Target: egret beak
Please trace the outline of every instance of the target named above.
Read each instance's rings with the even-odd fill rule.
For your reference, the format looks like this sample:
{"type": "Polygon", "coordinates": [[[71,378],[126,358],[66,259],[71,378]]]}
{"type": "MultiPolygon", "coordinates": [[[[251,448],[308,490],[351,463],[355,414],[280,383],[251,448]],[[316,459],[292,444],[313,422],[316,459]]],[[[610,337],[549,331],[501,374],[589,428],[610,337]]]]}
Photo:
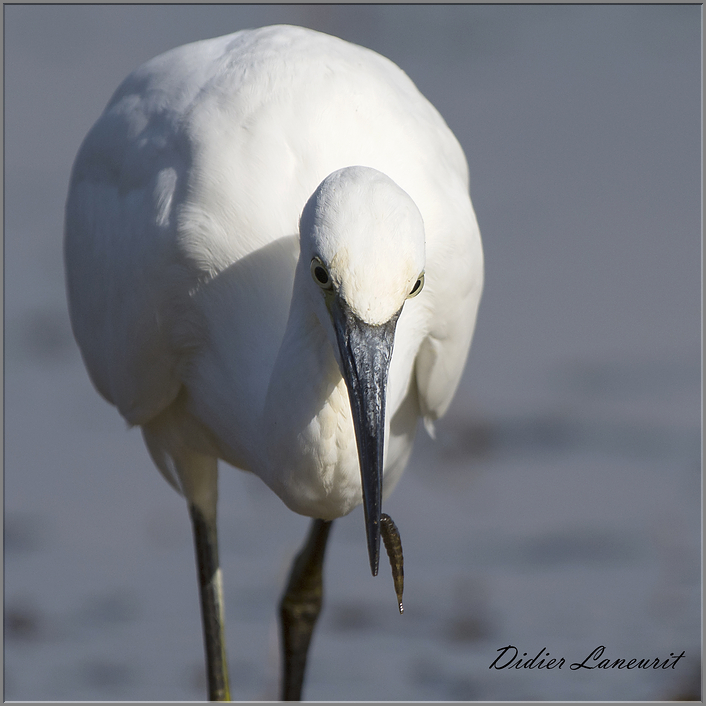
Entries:
{"type": "Polygon", "coordinates": [[[378,572],[385,427],[385,403],[388,371],[393,349],[395,329],[401,309],[388,321],[380,325],[370,325],[360,319],[336,296],[330,306],[331,314],[341,359],[342,373],[348,389],[359,457],[369,558],[372,573],[375,577],[378,572]]]}

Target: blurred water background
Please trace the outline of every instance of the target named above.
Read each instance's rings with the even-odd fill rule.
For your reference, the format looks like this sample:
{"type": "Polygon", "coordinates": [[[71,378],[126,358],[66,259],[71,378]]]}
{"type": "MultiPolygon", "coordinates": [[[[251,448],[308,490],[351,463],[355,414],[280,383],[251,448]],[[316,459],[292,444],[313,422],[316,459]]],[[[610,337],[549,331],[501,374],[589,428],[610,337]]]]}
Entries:
{"type": "MultiPolygon", "coordinates": [[[[701,494],[700,402],[701,124],[700,5],[240,6],[5,5],[5,502],[4,506],[5,698],[9,700],[197,700],[206,694],[191,530],[184,504],[153,468],[141,439],[92,388],[71,335],[64,293],[62,246],[63,208],[72,161],[82,139],[122,79],[136,66],[175,45],[274,22],[305,25],[372,48],[397,62],[441,112],[467,152],[471,173],[471,192],[485,243],[487,281],[469,364],[456,398],[433,443],[421,430],[410,466],[386,507],[400,528],[405,550],[405,615],[397,615],[389,571],[370,577],[360,510],[335,523],[327,556],[325,606],[311,652],[306,698],[321,700],[651,700],[698,694],[700,660],[701,494]],[[674,670],[489,670],[498,650],[510,643],[532,656],[542,649],[570,664],[604,644],[607,658],[664,658],[686,652],[674,670]]],[[[259,480],[223,466],[221,475],[220,520],[230,669],[235,699],[276,699],[278,674],[276,602],[309,520],[292,514],[259,480]]]]}

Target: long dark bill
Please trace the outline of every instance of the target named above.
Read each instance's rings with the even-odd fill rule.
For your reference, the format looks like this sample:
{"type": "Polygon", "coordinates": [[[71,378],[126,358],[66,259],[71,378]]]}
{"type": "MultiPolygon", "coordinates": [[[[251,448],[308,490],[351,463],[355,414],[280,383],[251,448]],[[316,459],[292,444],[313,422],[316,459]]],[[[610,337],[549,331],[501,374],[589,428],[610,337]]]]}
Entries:
{"type": "Polygon", "coordinates": [[[331,313],[342,364],[342,373],[348,389],[356,437],[362,483],[364,509],[370,566],[373,576],[378,574],[385,421],[385,405],[388,370],[392,354],[396,324],[399,317],[399,311],[388,321],[380,325],[371,325],[362,321],[348,309],[345,303],[336,298],[331,304],[331,313]]]}

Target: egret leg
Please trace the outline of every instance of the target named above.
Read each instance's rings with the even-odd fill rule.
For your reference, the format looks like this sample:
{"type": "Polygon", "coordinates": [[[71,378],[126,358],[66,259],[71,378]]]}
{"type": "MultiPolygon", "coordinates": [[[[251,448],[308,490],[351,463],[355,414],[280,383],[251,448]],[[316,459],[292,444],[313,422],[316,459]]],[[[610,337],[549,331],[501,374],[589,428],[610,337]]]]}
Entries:
{"type": "Polygon", "coordinates": [[[293,701],[300,701],[306,665],[307,654],[313,631],[322,606],[323,594],[322,571],[325,549],[332,521],[314,520],[306,541],[293,564],[286,590],[280,603],[280,615],[282,635],[283,661],[282,700],[293,701]]]}
{"type": "Polygon", "coordinates": [[[189,502],[189,510],[193,527],[198,572],[206,659],[209,701],[230,701],[230,691],[225,646],[222,580],[218,554],[218,543],[215,513],[211,518],[202,512],[196,504],[189,502]]]}

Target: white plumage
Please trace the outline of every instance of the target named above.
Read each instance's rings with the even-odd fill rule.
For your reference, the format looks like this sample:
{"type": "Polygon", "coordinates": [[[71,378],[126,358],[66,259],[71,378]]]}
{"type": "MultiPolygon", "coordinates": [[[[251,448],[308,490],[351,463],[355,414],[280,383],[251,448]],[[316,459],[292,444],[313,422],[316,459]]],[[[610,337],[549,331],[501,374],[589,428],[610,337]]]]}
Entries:
{"type": "Polygon", "coordinates": [[[124,81],[85,140],[74,165],[66,211],[65,251],[71,322],[93,383],[130,424],[141,426],[153,459],[164,475],[206,514],[215,514],[217,458],[260,476],[294,511],[327,521],[346,514],[361,502],[361,473],[349,398],[329,305],[334,295],[367,326],[378,327],[399,311],[387,388],[384,493],[396,484],[410,453],[419,416],[430,424],[446,411],[461,375],[473,332],[483,279],[481,240],[468,192],[467,165],[460,145],[436,110],[397,66],[377,53],[310,30],[278,25],[181,46],[146,63],[124,81]],[[313,273],[312,258],[319,258],[333,288],[325,292],[313,273]],[[406,299],[423,273],[423,289],[417,297],[406,299]]]}

